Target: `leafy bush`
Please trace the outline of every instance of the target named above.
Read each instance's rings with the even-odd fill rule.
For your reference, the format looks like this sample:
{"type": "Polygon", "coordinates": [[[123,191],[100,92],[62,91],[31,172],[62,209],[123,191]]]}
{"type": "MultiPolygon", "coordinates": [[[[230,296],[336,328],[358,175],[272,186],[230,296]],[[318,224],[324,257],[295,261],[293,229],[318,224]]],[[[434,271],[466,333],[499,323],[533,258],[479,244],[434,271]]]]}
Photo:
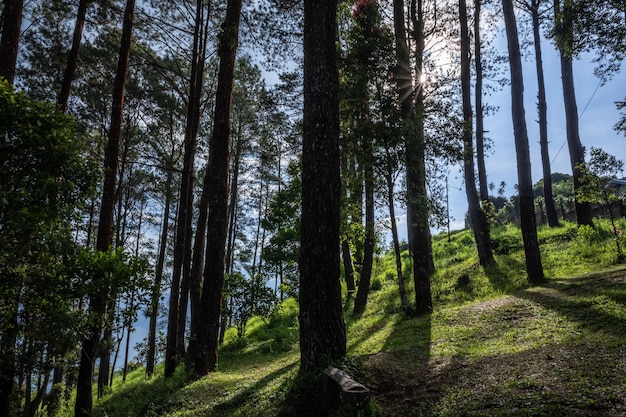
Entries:
{"type": "Polygon", "coordinates": [[[591,226],[587,225],[582,225],[578,227],[577,238],[578,242],[585,244],[589,244],[596,243],[600,241],[600,235],[597,229],[591,226]]]}

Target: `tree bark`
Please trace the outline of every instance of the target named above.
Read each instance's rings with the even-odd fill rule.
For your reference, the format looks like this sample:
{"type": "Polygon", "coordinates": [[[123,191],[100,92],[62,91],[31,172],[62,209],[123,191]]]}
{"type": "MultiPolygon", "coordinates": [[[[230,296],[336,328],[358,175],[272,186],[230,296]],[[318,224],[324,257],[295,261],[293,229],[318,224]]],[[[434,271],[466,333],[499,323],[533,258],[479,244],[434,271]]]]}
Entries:
{"type": "Polygon", "coordinates": [[[522,66],[514,9],[512,0],[502,0],[503,12],[506,30],[511,79],[512,113],[517,162],[521,225],[527,271],[529,282],[535,284],[542,282],[544,277],[537,235],[531,172],[531,165],[524,105],[524,92],[522,66]]]}
{"type": "Polygon", "coordinates": [[[430,278],[434,271],[434,262],[432,256],[432,249],[429,222],[429,205],[426,184],[426,171],[425,160],[426,148],[424,126],[424,106],[425,98],[422,81],[425,42],[423,8],[423,0],[413,0],[411,4],[411,17],[414,28],[413,34],[415,42],[415,62],[417,89],[414,99],[413,112],[408,121],[410,128],[405,137],[406,149],[407,209],[407,221],[409,244],[413,259],[413,276],[415,288],[416,314],[422,314],[432,311],[432,299],[430,287],[430,278]]]}
{"type": "Polygon", "coordinates": [[[403,274],[401,253],[399,243],[397,227],[395,215],[394,196],[394,183],[392,173],[388,172],[386,176],[388,196],[388,206],[391,223],[392,241],[396,265],[397,276],[399,293],[403,310],[407,313],[411,313],[411,310],[406,293],[403,274]]]}
{"type": "Polygon", "coordinates": [[[364,161],[363,165],[364,169],[365,191],[365,233],[363,263],[361,271],[359,284],[354,305],[354,313],[359,314],[364,312],[367,302],[370,287],[373,263],[375,240],[375,218],[374,191],[373,154],[372,139],[368,134],[363,137],[364,146],[363,153],[364,161]]]}
{"type": "Polygon", "coordinates": [[[171,202],[171,187],[173,175],[171,171],[167,171],[167,176],[165,188],[165,205],[163,215],[163,221],[160,239],[158,260],[156,266],[155,277],[152,289],[150,312],[149,327],[148,344],[146,366],[146,376],[150,377],[154,372],[156,357],[156,339],[159,304],[165,259],[166,254],[171,202]]]}
{"type": "Polygon", "coordinates": [[[304,0],[304,103],[303,126],[301,244],[299,264],[300,280],[300,372],[307,372],[320,365],[324,357],[334,361],[346,356],[346,335],[341,302],[339,242],[340,232],[341,183],[340,178],[338,73],[336,51],[337,29],[337,0],[304,0]]]}
{"type": "Polygon", "coordinates": [[[479,262],[483,267],[495,263],[490,246],[490,227],[485,214],[480,205],[479,198],[475,184],[472,132],[472,117],[470,71],[470,42],[467,21],[467,12],[465,0],[459,0],[459,11],[461,31],[461,75],[463,110],[464,125],[463,132],[463,140],[464,148],[463,152],[465,185],[470,217],[478,250],[479,262]]]}
{"type": "Polygon", "coordinates": [[[581,202],[577,195],[580,187],[585,162],[584,157],[585,152],[579,136],[578,113],[574,86],[572,49],[573,45],[573,20],[575,14],[573,0],[564,0],[562,8],[560,0],[554,0],[555,30],[560,57],[562,85],[566,119],[566,133],[574,184],[574,200],[578,225],[593,225],[591,206],[589,202],[581,202]]]}
{"type": "Polygon", "coordinates": [[[23,12],[23,0],[3,0],[4,6],[2,13],[2,34],[0,38],[0,77],[5,78],[11,86],[14,81],[21,29],[22,16],[23,12]]]}
{"type": "Polygon", "coordinates": [[[174,373],[183,353],[180,349],[180,341],[184,331],[180,326],[181,299],[188,296],[181,291],[181,282],[183,278],[183,267],[185,259],[191,259],[192,225],[193,212],[194,162],[196,154],[197,136],[199,126],[200,110],[200,102],[202,89],[206,44],[206,34],[204,30],[205,12],[203,0],[196,0],[196,10],[190,80],[189,98],[187,112],[184,146],[184,156],[179,203],[177,213],[177,227],[174,250],[174,256],[169,309],[164,375],[167,379],[174,373]]]}
{"type": "Polygon", "coordinates": [[[482,0],[474,0],[474,55],[476,77],[475,84],[476,131],[476,156],[479,184],[479,193],[481,202],[484,204],[489,201],[489,195],[485,162],[484,139],[484,123],[482,97],[483,93],[482,85],[483,83],[483,74],[481,46],[480,26],[481,4],[482,0]]]}
{"type": "Polygon", "coordinates": [[[200,306],[201,316],[205,321],[198,334],[198,344],[199,350],[194,363],[194,371],[197,376],[202,376],[217,369],[220,319],[223,293],[225,262],[225,248],[228,223],[229,142],[231,131],[230,121],[235,65],[239,36],[239,28],[242,0],[228,0],[225,19],[222,25],[222,32],[219,39],[218,54],[220,60],[215,101],[215,110],[212,135],[209,144],[210,152],[206,175],[211,179],[209,191],[209,214],[207,228],[207,246],[204,273],[204,282],[200,306]]]}
{"type": "MultiPolygon", "coordinates": [[[[127,0],[125,8],[121,42],[116,73],[114,81],[111,120],[107,147],[105,153],[104,171],[105,175],[96,246],[97,250],[104,252],[110,249],[119,152],[119,146],[122,122],[122,113],[124,102],[124,89],[131,47],[131,39],[135,5],[135,0],[127,0]]],[[[109,290],[100,277],[93,277],[97,281],[101,281],[90,297],[89,311],[93,318],[93,322],[90,327],[86,337],[82,344],[78,378],[76,388],[75,417],[91,417],[92,405],[92,381],[93,367],[98,348],[103,316],[105,312],[109,290]]]]}
{"type": "Polygon", "coordinates": [[[77,66],[80,47],[87,9],[91,1],[92,0],[80,0],[79,2],[77,16],[73,34],[72,43],[62,81],[61,87],[57,101],[58,106],[62,112],[66,111],[68,101],[71,88],[71,84],[75,74],[77,66]]]}
{"type": "Polygon", "coordinates": [[[538,109],[541,157],[542,159],[544,202],[545,201],[547,219],[550,227],[559,227],[559,222],[553,196],[552,181],[548,143],[547,112],[547,107],[543,65],[541,43],[539,13],[538,9],[539,5],[538,0],[532,0],[530,13],[532,18],[534,46],[538,88],[538,109]]]}

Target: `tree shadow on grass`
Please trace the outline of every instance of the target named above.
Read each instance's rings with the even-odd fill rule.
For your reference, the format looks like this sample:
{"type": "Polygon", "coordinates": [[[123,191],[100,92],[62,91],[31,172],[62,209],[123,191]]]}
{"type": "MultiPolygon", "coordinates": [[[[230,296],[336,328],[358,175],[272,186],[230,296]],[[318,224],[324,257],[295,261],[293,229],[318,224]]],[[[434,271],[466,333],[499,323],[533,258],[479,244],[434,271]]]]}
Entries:
{"type": "Polygon", "coordinates": [[[257,409],[261,402],[256,399],[266,391],[273,391],[267,394],[276,396],[276,393],[284,392],[291,383],[292,378],[288,378],[299,362],[295,360],[276,370],[267,375],[256,382],[247,386],[225,401],[217,404],[212,410],[211,415],[220,416],[231,415],[236,411],[243,412],[242,407],[247,407],[246,412],[239,415],[258,415],[262,410],[257,409]]]}
{"type": "Polygon", "coordinates": [[[497,290],[507,293],[517,290],[527,285],[527,281],[524,281],[526,276],[526,267],[523,261],[514,257],[505,255],[499,255],[496,263],[487,266],[483,268],[484,272],[492,286],[497,290]]]}
{"type": "Polygon", "coordinates": [[[387,339],[381,352],[369,356],[366,361],[367,370],[365,384],[370,387],[377,406],[381,408],[381,415],[388,416],[417,416],[428,412],[432,401],[437,397],[437,393],[424,391],[425,382],[429,377],[430,350],[432,339],[432,314],[427,314],[416,318],[402,320],[398,322],[387,339]]]}
{"type": "Polygon", "coordinates": [[[621,267],[612,270],[564,279],[552,279],[539,286],[515,293],[518,297],[528,299],[560,314],[568,320],[574,322],[588,330],[595,332],[622,337],[626,334],[626,268],[621,267]]]}

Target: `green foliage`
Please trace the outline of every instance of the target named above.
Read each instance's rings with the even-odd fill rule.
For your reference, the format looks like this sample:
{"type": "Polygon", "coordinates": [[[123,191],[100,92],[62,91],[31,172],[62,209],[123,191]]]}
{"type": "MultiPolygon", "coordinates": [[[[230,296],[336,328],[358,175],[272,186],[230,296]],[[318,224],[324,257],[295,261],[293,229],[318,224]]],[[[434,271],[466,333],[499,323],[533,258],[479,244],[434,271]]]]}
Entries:
{"type": "MultiPolygon", "coordinates": [[[[432,279],[435,307],[433,313],[418,318],[406,317],[400,307],[395,279],[384,279],[395,263],[391,252],[376,260],[373,276],[381,282],[381,289],[373,293],[363,315],[346,315],[350,359],[336,363],[324,362],[319,369],[331,365],[344,369],[356,380],[374,389],[376,401],[357,413],[340,415],[459,415],[468,410],[477,415],[490,415],[494,410],[486,405],[497,403],[500,415],[520,415],[519,410],[536,410],[538,414],[567,406],[590,407],[586,401],[559,398],[559,386],[603,403],[617,404],[602,386],[608,383],[618,391],[625,385],[604,371],[592,372],[583,358],[592,357],[595,364],[606,364],[610,370],[623,361],[624,312],[620,300],[624,299],[623,268],[613,273],[570,278],[576,274],[604,268],[617,260],[604,255],[611,246],[610,222],[601,219],[596,221],[595,243],[588,245],[595,256],[581,257],[579,251],[585,230],[579,234],[575,224],[566,222],[559,228],[539,227],[538,233],[545,265],[551,279],[547,284],[528,288],[524,271],[523,253],[508,247],[497,255],[498,265],[486,271],[478,266],[471,231],[454,232],[449,243],[445,234],[433,237],[435,257],[441,263],[432,279]],[[523,391],[525,404],[517,397],[523,391]],[[398,394],[407,401],[395,401],[398,394]]],[[[227,330],[225,345],[220,354],[220,371],[190,384],[179,371],[172,382],[159,377],[146,381],[140,369],[137,379],[130,376],[125,385],[115,383],[111,394],[98,404],[95,416],[175,416],[179,415],[244,416],[308,415],[297,408],[319,390],[319,375],[311,374],[296,379],[298,359],[298,306],[295,298],[286,299],[270,318],[250,318],[245,337],[237,337],[235,328],[227,330]]],[[[520,232],[513,226],[494,228],[494,237],[513,236],[520,232]]],[[[620,219],[618,226],[626,229],[626,219],[620,219]]],[[[412,292],[412,280],[407,280],[407,291],[412,292]]]]}
{"type": "Polygon", "coordinates": [[[73,238],[72,224],[79,214],[82,205],[92,193],[97,176],[93,167],[85,158],[86,144],[75,134],[72,118],[61,113],[52,105],[31,100],[21,93],[16,93],[4,80],[0,80],[0,331],[4,336],[9,329],[14,330],[17,339],[3,338],[1,357],[15,359],[18,363],[33,364],[42,351],[47,359],[41,363],[42,371],[50,369],[55,362],[64,360],[82,336],[83,317],[75,308],[73,302],[85,296],[82,280],[73,275],[78,249],[73,238]],[[17,349],[17,355],[13,356],[16,340],[28,345],[29,349],[17,349]]]}
{"type": "Polygon", "coordinates": [[[269,271],[275,273],[282,273],[283,281],[281,291],[285,291],[290,296],[297,296],[299,279],[297,265],[300,247],[300,226],[299,222],[301,199],[301,165],[299,161],[291,161],[286,169],[290,179],[286,186],[274,195],[269,204],[266,215],[262,223],[265,230],[272,234],[268,242],[263,248],[262,258],[269,271]]]}
{"type": "Polygon", "coordinates": [[[69,399],[67,390],[64,384],[59,383],[53,385],[43,401],[43,406],[46,411],[47,417],[59,417],[63,416],[66,411],[70,406],[68,402],[69,399]]]}
{"type": "Polygon", "coordinates": [[[229,303],[229,314],[236,323],[238,337],[244,337],[248,320],[255,315],[261,317],[268,317],[272,314],[276,301],[276,297],[272,289],[266,286],[263,277],[259,274],[247,279],[240,273],[234,273],[226,275],[224,293],[228,297],[229,303]]]}

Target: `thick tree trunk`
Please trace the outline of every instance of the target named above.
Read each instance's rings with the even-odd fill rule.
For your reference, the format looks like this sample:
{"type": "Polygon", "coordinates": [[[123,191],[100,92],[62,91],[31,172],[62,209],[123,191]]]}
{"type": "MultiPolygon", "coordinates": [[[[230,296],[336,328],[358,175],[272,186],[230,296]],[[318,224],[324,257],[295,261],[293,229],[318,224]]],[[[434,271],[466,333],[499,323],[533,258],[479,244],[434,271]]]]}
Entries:
{"type": "Polygon", "coordinates": [[[574,197],[577,220],[578,225],[593,225],[592,213],[590,203],[580,201],[577,194],[581,184],[582,169],[585,163],[584,156],[584,150],[579,136],[578,113],[574,86],[572,54],[573,42],[573,33],[574,5],[572,0],[564,0],[562,8],[560,0],[554,0],[555,28],[557,39],[557,44],[560,54],[562,84],[566,119],[566,132],[574,183],[574,197]]]}
{"type": "Polygon", "coordinates": [[[423,0],[418,0],[411,3],[411,18],[415,29],[413,33],[415,44],[415,60],[416,76],[418,84],[411,119],[409,123],[412,127],[405,137],[406,149],[407,209],[407,221],[409,244],[413,259],[413,276],[415,288],[416,314],[422,314],[432,311],[432,299],[430,287],[430,278],[434,271],[434,262],[432,256],[432,249],[429,222],[429,205],[426,184],[426,171],[425,160],[426,148],[424,128],[424,106],[425,96],[422,83],[423,65],[423,58],[425,47],[424,20],[423,15],[423,0]]]}
{"type": "Polygon", "coordinates": [[[484,123],[482,97],[483,93],[482,89],[483,77],[482,58],[480,28],[481,4],[482,0],[474,0],[474,55],[476,77],[475,84],[475,98],[476,120],[476,156],[479,184],[479,191],[480,199],[483,204],[489,200],[489,196],[487,179],[485,162],[484,139],[484,123]]]}
{"type": "Polygon", "coordinates": [[[304,114],[303,125],[301,247],[299,263],[300,279],[300,372],[306,372],[319,365],[324,358],[336,360],[346,356],[346,335],[341,302],[339,242],[340,232],[341,183],[340,178],[338,73],[336,52],[337,26],[336,14],[337,0],[304,0],[304,114]]]}
{"type": "Polygon", "coordinates": [[[71,84],[75,74],[77,66],[80,46],[87,10],[91,0],[80,0],[79,2],[77,16],[73,34],[72,43],[67,62],[58,98],[57,99],[57,104],[61,111],[65,112],[66,110],[71,88],[71,84]]]}
{"type": "Polygon", "coordinates": [[[547,107],[545,86],[541,45],[540,26],[538,9],[539,5],[539,0],[532,0],[531,11],[530,9],[533,25],[533,34],[538,87],[538,101],[537,105],[538,109],[541,157],[542,159],[543,179],[544,183],[543,188],[547,219],[550,227],[559,227],[559,222],[553,196],[552,181],[548,142],[547,111],[547,107]]]}
{"type": "Polygon", "coordinates": [[[486,266],[495,262],[490,246],[490,227],[485,214],[480,205],[479,198],[475,184],[472,132],[472,117],[470,73],[470,42],[467,23],[467,13],[465,0],[459,0],[459,9],[461,32],[461,76],[464,124],[463,135],[464,150],[463,150],[465,186],[469,209],[469,213],[477,246],[480,265],[486,266]]]}
{"type": "Polygon", "coordinates": [[[188,296],[180,290],[183,277],[185,259],[191,259],[194,177],[194,162],[196,154],[196,145],[200,114],[200,101],[202,89],[206,43],[206,35],[204,31],[204,22],[206,18],[204,0],[196,0],[196,10],[190,80],[189,98],[186,121],[183,169],[181,177],[181,183],[179,203],[177,213],[177,227],[174,250],[174,257],[170,297],[164,375],[167,379],[174,373],[183,353],[180,349],[180,341],[184,331],[180,326],[181,299],[188,296]]]}
{"type": "Polygon", "coordinates": [[[531,173],[531,164],[524,105],[524,92],[522,66],[514,9],[512,0],[502,0],[502,4],[506,30],[511,79],[512,113],[517,161],[521,224],[528,278],[530,283],[536,284],[544,281],[544,276],[537,236],[531,173]]]}
{"type": "Polygon", "coordinates": [[[4,78],[11,84],[13,84],[15,75],[17,58],[21,31],[21,26],[23,10],[23,0],[3,0],[4,6],[2,13],[2,34],[0,38],[0,77],[4,78]]]}
{"type": "Polygon", "coordinates": [[[218,49],[218,55],[220,60],[216,93],[213,132],[209,144],[210,151],[206,174],[211,179],[209,193],[209,215],[207,229],[208,236],[204,274],[204,282],[201,300],[201,317],[205,321],[198,334],[198,344],[199,350],[194,363],[194,371],[196,375],[201,376],[216,370],[218,358],[219,330],[223,293],[225,262],[225,248],[228,222],[229,143],[231,128],[230,122],[236,55],[239,36],[239,28],[242,0],[228,0],[226,16],[222,26],[218,49]]]}
{"type": "MultiPolygon", "coordinates": [[[[117,174],[120,136],[122,123],[122,113],[124,102],[124,88],[130,53],[135,0],[127,0],[125,7],[121,42],[116,73],[114,81],[111,120],[108,142],[105,153],[104,171],[105,175],[97,239],[96,249],[103,252],[110,249],[117,174]]],[[[97,281],[101,281],[94,292],[90,297],[89,311],[94,319],[85,339],[82,344],[76,395],[75,412],[76,417],[91,417],[92,405],[92,381],[93,367],[97,352],[101,329],[103,316],[105,312],[109,290],[104,283],[101,277],[93,277],[97,281]]]]}

